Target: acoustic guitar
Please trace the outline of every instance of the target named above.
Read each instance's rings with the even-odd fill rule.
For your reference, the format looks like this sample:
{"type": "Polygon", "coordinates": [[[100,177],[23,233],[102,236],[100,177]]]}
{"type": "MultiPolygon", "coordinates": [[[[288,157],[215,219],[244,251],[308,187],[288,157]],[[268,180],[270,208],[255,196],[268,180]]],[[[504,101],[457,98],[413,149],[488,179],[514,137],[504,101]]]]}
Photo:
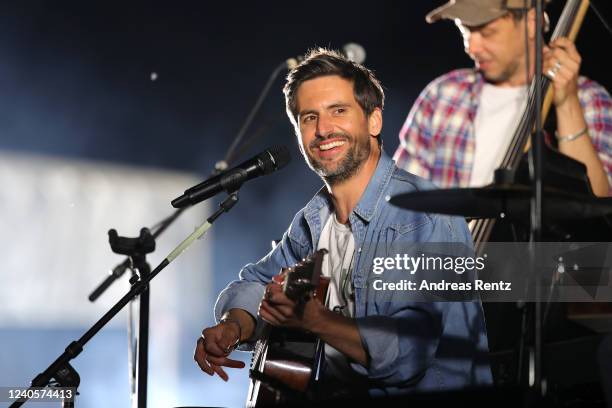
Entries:
{"type": "MultiPolygon", "coordinates": [[[[262,335],[255,345],[250,368],[250,382],[246,404],[248,408],[283,404],[296,399],[308,398],[308,390],[320,379],[324,354],[324,343],[311,333],[295,329],[279,328],[266,324],[262,335]]],[[[312,296],[318,298],[324,302],[330,278],[321,276],[322,259],[328,250],[321,249],[286,271],[283,290],[287,297],[297,303],[298,312],[312,296]]]]}

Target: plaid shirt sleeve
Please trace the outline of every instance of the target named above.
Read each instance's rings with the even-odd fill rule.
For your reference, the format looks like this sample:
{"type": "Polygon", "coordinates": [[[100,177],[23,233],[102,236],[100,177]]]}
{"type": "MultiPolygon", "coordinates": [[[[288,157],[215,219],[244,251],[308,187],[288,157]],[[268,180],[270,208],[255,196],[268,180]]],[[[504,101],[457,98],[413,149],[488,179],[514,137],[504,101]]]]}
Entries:
{"type": "Polygon", "coordinates": [[[471,131],[471,124],[476,112],[476,101],[481,85],[480,79],[472,69],[458,69],[445,74],[435,79],[425,87],[413,105],[399,134],[400,144],[394,156],[398,167],[429,180],[438,186],[444,188],[467,185],[469,181],[473,157],[474,143],[471,131]]]}
{"type": "Polygon", "coordinates": [[[400,144],[393,157],[398,167],[403,169],[411,173],[427,179],[431,179],[431,162],[428,157],[432,155],[431,145],[433,136],[429,122],[434,110],[433,102],[435,99],[435,91],[433,83],[427,86],[421,93],[412,107],[404,124],[399,134],[400,144]]]}
{"type": "Polygon", "coordinates": [[[604,87],[594,81],[581,77],[579,81],[579,97],[592,142],[594,147],[598,153],[599,158],[607,175],[609,184],[612,186],[612,99],[610,95],[604,87]]]}

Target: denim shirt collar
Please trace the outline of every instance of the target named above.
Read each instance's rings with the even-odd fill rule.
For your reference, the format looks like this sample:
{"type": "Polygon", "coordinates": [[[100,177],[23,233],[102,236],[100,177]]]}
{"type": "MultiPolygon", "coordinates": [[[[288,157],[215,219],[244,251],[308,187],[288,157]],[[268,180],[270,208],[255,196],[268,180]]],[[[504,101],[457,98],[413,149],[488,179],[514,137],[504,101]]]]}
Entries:
{"type": "MultiPolygon", "coordinates": [[[[366,222],[370,222],[382,200],[384,191],[391,177],[394,167],[394,162],[383,150],[378,161],[376,169],[356,207],[352,211],[358,216],[366,222]]],[[[312,242],[316,245],[324,222],[333,211],[333,204],[326,187],[322,187],[306,206],[304,212],[304,216],[310,228],[312,236],[312,242]]]]}
{"type": "Polygon", "coordinates": [[[382,150],[376,169],[355,209],[352,211],[366,222],[370,222],[376,212],[381,200],[383,199],[383,194],[394,170],[394,161],[382,150]]]}

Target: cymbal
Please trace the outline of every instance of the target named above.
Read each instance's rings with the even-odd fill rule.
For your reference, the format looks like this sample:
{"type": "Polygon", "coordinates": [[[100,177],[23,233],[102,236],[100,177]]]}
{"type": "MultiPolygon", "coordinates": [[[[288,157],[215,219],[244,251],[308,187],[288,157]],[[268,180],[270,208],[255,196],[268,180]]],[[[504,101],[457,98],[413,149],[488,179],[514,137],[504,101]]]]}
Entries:
{"type": "MultiPolygon", "coordinates": [[[[429,190],[400,194],[386,198],[391,204],[403,208],[423,212],[463,216],[470,218],[495,218],[524,219],[529,216],[530,208],[531,186],[522,184],[491,184],[481,188],[462,188],[429,190]]],[[[545,187],[544,191],[543,204],[543,214],[546,219],[556,219],[573,220],[593,218],[612,214],[612,198],[602,198],[565,192],[558,189],[545,187]]]]}

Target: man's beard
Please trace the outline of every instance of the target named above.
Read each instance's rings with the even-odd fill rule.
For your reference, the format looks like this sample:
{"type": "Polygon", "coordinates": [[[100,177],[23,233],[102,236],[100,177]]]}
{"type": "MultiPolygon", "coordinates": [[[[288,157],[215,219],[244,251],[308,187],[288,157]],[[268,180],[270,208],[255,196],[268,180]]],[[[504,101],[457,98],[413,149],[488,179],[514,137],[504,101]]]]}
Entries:
{"type": "Polygon", "coordinates": [[[325,167],[324,161],[319,161],[314,157],[307,153],[307,160],[311,168],[315,172],[328,183],[332,185],[345,181],[355,175],[360,168],[370,155],[371,149],[369,137],[360,138],[356,138],[347,133],[336,132],[328,136],[322,140],[316,140],[311,143],[310,149],[316,149],[318,145],[322,144],[325,140],[340,137],[344,138],[349,146],[344,156],[334,169],[329,169],[325,167]]]}

